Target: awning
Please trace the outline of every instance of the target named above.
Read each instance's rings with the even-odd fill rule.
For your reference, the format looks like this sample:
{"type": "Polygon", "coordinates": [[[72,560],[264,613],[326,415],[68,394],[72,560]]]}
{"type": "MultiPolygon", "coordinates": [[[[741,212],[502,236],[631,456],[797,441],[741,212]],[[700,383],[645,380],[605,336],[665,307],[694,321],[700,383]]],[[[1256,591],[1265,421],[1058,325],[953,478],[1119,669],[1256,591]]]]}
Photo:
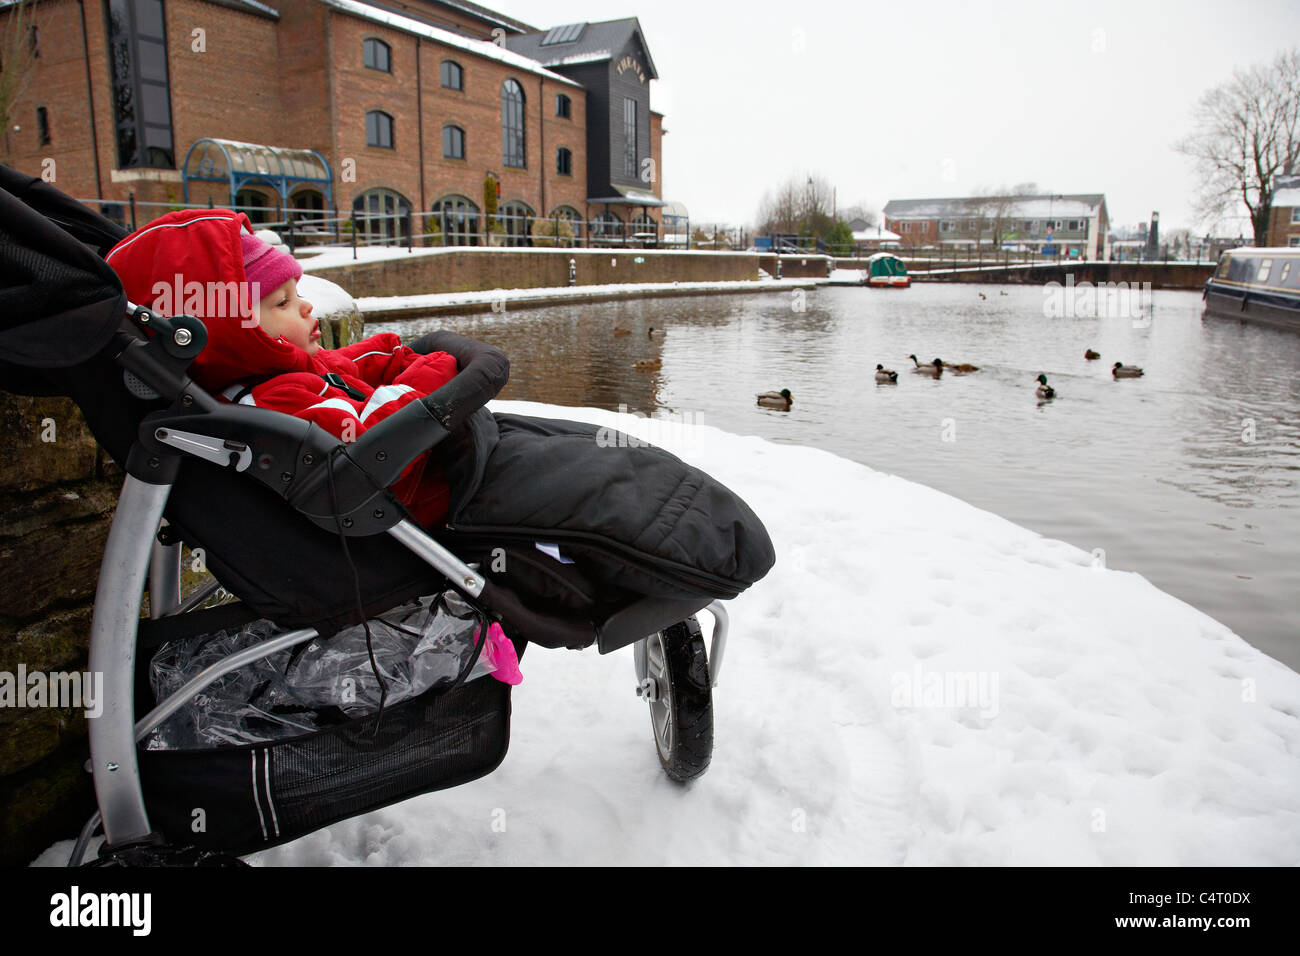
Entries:
{"type": "Polygon", "coordinates": [[[189,203],[188,186],[190,181],[224,182],[229,184],[231,206],[235,203],[236,193],[247,184],[263,183],[275,189],[282,201],[287,201],[291,190],[300,183],[311,183],[323,189],[327,206],[332,204],[332,174],[327,160],[315,150],[278,147],[214,138],[201,138],[192,145],[186,156],[182,172],[185,202],[189,203]]]}
{"type": "Polygon", "coordinates": [[[586,202],[592,204],[601,203],[635,205],[651,207],[660,207],[666,205],[664,201],[652,193],[629,187],[614,185],[610,187],[618,194],[610,197],[587,198],[586,202]]]}

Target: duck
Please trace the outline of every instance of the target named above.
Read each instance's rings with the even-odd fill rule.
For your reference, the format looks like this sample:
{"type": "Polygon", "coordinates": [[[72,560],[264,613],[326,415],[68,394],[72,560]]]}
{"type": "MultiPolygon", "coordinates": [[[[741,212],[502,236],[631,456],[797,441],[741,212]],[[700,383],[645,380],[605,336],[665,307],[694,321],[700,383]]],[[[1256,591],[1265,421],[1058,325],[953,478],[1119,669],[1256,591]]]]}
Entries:
{"type": "Polygon", "coordinates": [[[1142,368],[1133,366],[1124,366],[1122,362],[1116,362],[1111,370],[1114,378],[1125,377],[1140,377],[1144,375],[1144,371],[1142,368]]]}
{"type": "Polygon", "coordinates": [[[613,332],[614,336],[619,337],[629,335],[631,334],[631,330],[626,328],[620,327],[614,327],[613,332]]]}
{"type": "Polygon", "coordinates": [[[912,359],[915,365],[914,372],[920,374],[926,374],[937,377],[942,374],[944,366],[942,360],[937,358],[931,363],[924,364],[920,362],[914,354],[907,356],[912,359]]]}
{"type": "Polygon", "coordinates": [[[895,370],[885,370],[881,364],[876,364],[875,381],[879,384],[893,384],[897,382],[898,374],[895,370]]]}
{"type": "Polygon", "coordinates": [[[787,410],[792,406],[793,396],[789,390],[784,388],[779,391],[770,391],[757,394],[757,405],[765,407],[787,410]]]}
{"type": "Polygon", "coordinates": [[[650,326],[647,330],[647,339],[653,338],[656,330],[654,326],[650,326]]]}
{"type": "Polygon", "coordinates": [[[987,298],[985,294],[981,292],[978,292],[979,296],[982,300],[986,300],[986,297],[987,298]]]}
{"type": "Polygon", "coordinates": [[[1085,360],[1095,360],[1101,358],[1101,354],[1091,349],[1087,349],[1085,352],[1085,360]]]}
{"type": "Polygon", "coordinates": [[[1048,385],[1046,375],[1040,373],[1036,380],[1040,383],[1036,390],[1036,396],[1040,399],[1051,399],[1055,397],[1055,392],[1054,388],[1048,385]]]}
{"type": "Polygon", "coordinates": [[[660,370],[662,366],[662,358],[656,358],[654,359],[640,360],[634,363],[634,368],[639,371],[643,371],[647,372],[660,370]]]}
{"type": "Polygon", "coordinates": [[[979,371],[979,367],[966,363],[955,364],[949,363],[943,363],[943,369],[953,371],[957,373],[967,373],[979,371]]]}
{"type": "Polygon", "coordinates": [[[999,290],[999,295],[1002,296],[1008,296],[1008,293],[1004,290],[999,290]]]}

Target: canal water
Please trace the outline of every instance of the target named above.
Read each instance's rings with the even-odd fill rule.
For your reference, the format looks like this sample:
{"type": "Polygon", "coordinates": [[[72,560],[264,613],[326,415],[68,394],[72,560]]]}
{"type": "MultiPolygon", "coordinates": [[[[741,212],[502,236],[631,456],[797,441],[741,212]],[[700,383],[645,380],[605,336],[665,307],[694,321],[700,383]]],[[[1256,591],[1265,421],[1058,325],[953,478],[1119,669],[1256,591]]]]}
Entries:
{"type": "Polygon", "coordinates": [[[1072,297],[1041,287],[922,283],[907,290],[826,287],[806,292],[649,299],[371,324],[367,331],[397,331],[407,339],[434,328],[447,328],[496,345],[512,358],[511,380],[502,398],[605,408],[707,424],[780,442],[811,445],[936,488],[1046,535],[1071,542],[1111,568],[1132,570],[1224,623],[1264,652],[1300,669],[1300,336],[1203,316],[1200,293],[1158,291],[1147,296],[1072,297]],[[932,379],[912,373],[909,355],[980,366],[978,372],[932,379]],[[795,397],[789,412],[756,407],[754,393],[784,387],[795,397]],[[1115,381],[1109,372],[1115,360],[1146,369],[1141,379],[1115,381]],[[1045,403],[1035,397],[1036,375],[1045,372],[1058,397],[1045,403]],[[875,385],[875,364],[899,371],[897,385],[875,385]],[[1099,361],[1084,360],[1088,348],[1102,353],[1099,361]]]}

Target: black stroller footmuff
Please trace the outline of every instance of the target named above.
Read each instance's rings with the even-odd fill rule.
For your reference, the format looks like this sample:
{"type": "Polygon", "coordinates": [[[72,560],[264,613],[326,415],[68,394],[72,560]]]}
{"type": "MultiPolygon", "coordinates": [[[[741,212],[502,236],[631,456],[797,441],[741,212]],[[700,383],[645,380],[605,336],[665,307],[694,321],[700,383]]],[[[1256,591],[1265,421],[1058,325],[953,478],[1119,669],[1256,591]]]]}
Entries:
{"type": "Polygon", "coordinates": [[[673,779],[686,780],[707,768],[712,746],[711,696],[726,639],[727,617],[718,600],[734,597],[772,568],[775,552],[759,518],[729,489],[660,448],[602,439],[600,429],[573,422],[490,413],[483,407],[505,384],[509,364],[498,350],[449,333],[432,333],[411,346],[453,354],[459,374],[346,444],[310,422],[262,408],[219,401],[192,382],[186,371],[207,340],[202,320],[131,305],[102,255],[125,235],[120,228],[44,183],[0,166],[0,380],[10,392],[73,397],[97,439],[126,472],[96,589],[89,667],[104,674],[103,713],[90,724],[90,760],[99,808],[72,853],[76,865],[99,826],[106,838],[99,862],[194,862],[195,848],[239,854],[293,839],[329,823],[488,773],[503,760],[509,740],[510,686],[489,676],[468,679],[471,666],[498,625],[520,654],[528,643],[609,651],[632,645],[640,696],[648,702],[660,761],[673,779]],[[199,749],[145,749],[150,734],[222,678],[274,655],[328,641],[378,617],[413,599],[452,594],[471,610],[472,655],[456,678],[374,712],[315,722],[301,735],[199,749]],[[179,690],[155,702],[149,688],[149,663],[158,647],[255,624],[271,636],[187,677],[179,690]],[[451,484],[451,515],[445,528],[420,529],[389,488],[408,464],[431,449],[451,484]],[[181,544],[202,549],[213,579],[201,593],[181,596],[181,544]],[[716,620],[709,654],[695,615],[703,609],[716,620]],[[200,610],[217,583],[238,601],[200,610]],[[150,621],[140,619],[147,585],[150,621]]]}

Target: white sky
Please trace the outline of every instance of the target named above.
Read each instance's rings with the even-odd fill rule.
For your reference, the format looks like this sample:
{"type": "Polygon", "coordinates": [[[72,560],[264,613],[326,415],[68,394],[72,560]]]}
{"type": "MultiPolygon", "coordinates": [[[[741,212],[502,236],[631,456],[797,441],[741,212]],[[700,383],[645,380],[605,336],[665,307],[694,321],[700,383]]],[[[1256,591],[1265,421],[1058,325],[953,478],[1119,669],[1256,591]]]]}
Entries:
{"type": "Polygon", "coordinates": [[[752,222],[763,193],[796,172],[820,173],[836,186],[841,206],[865,200],[879,209],[889,199],[968,195],[976,189],[1032,181],[1054,193],[1104,192],[1113,224],[1135,224],[1159,209],[1163,230],[1185,225],[1205,231],[1193,218],[1190,196],[1196,182],[1190,167],[1171,145],[1189,131],[1191,109],[1200,94],[1238,68],[1266,61],[1300,40],[1300,3],[1290,0],[1159,2],[935,2],[918,5],[871,2],[660,0],[485,0],[486,5],[537,27],[638,16],[662,80],[652,83],[652,107],[665,113],[663,178],[666,198],[684,201],[694,221],[752,222]]]}

